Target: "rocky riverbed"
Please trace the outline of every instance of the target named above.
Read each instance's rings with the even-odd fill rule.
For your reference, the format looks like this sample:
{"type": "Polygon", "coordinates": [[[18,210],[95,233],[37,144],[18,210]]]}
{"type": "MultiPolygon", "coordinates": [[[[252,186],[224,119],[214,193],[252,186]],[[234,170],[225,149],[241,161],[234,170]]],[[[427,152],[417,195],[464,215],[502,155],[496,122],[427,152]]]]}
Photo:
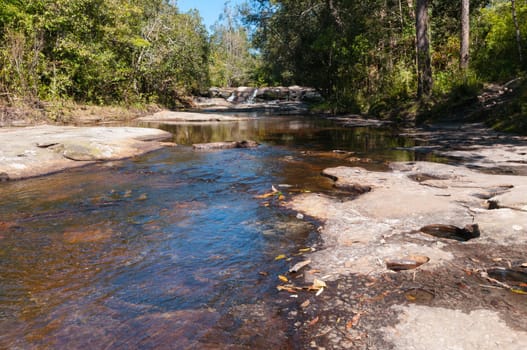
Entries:
{"type": "MultiPolygon", "coordinates": [[[[484,135],[491,136],[495,144],[481,134],[477,137],[467,127],[465,132],[456,128],[457,143],[448,143],[458,160],[487,173],[472,170],[464,166],[424,162],[397,162],[389,164],[391,172],[378,172],[356,167],[337,167],[324,170],[322,175],[334,179],[335,187],[349,191],[349,197],[336,198],[314,193],[300,194],[288,203],[289,208],[322,221],[321,236],[323,243],[321,249],[309,256],[310,264],[304,275],[304,283],[309,283],[315,278],[323,280],[328,286],[318,297],[308,294],[299,296],[300,313],[290,314],[299,329],[310,342],[305,347],[318,349],[522,349],[527,342],[527,258],[527,176],[507,174],[523,173],[526,159],[524,151],[525,141],[517,137],[507,138],[486,130],[484,135]],[[502,174],[495,174],[502,164],[507,165],[502,174]]],[[[427,132],[426,136],[444,140],[436,134],[427,132]]],[[[440,144],[433,148],[446,153],[440,144]]],[[[445,133],[453,140],[452,133],[445,133]]]]}
{"type": "MultiPolygon", "coordinates": [[[[422,162],[396,162],[389,164],[389,172],[374,171],[359,167],[340,166],[325,169],[321,175],[333,180],[340,193],[338,197],[314,193],[300,193],[286,204],[298,214],[298,221],[310,217],[322,222],[320,230],[321,243],[314,253],[305,255],[309,262],[282,276],[290,286],[281,286],[281,296],[297,302],[297,308],[284,310],[304,343],[301,347],[319,349],[523,349],[527,341],[527,189],[527,139],[494,133],[478,125],[404,130],[415,138],[425,140],[428,145],[414,151],[433,152],[451,159],[453,164],[422,162]],[[316,286],[310,290],[304,286],[316,286]]],[[[95,162],[130,157],[162,147],[171,134],[157,129],[122,127],[104,127],[39,126],[28,128],[0,128],[0,180],[12,180],[41,175],[95,162]]],[[[214,115],[164,113],[157,115],[157,121],[171,119],[176,122],[233,122],[214,115]]],[[[347,122],[365,122],[354,117],[347,122]]],[[[238,143],[226,143],[229,147],[238,143]]]]}

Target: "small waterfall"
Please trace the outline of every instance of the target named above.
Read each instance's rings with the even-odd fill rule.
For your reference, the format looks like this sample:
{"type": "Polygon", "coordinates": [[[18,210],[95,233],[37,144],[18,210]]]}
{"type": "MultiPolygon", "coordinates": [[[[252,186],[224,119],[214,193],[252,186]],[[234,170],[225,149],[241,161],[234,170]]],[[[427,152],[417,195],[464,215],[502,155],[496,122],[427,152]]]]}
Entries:
{"type": "Polygon", "coordinates": [[[247,99],[246,103],[249,104],[253,104],[258,92],[258,88],[255,88],[253,92],[249,98],[247,99]]]}

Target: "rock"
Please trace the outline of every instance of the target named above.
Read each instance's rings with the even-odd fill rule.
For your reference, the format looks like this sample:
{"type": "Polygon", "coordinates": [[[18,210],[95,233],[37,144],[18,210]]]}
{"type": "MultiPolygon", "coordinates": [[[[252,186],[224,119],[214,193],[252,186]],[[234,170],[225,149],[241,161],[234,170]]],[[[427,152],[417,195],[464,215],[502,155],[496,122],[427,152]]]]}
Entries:
{"type": "Polygon", "coordinates": [[[20,179],[35,176],[43,175],[73,167],[81,166],[94,161],[123,159],[145,153],[162,147],[159,141],[171,138],[172,134],[158,129],[126,127],[82,127],[41,125],[36,127],[14,128],[0,128],[0,143],[2,147],[0,151],[0,174],[2,179],[20,179]]]}
{"type": "Polygon", "coordinates": [[[166,110],[147,116],[136,119],[139,121],[148,122],[161,122],[167,124],[173,123],[192,122],[229,122],[245,120],[251,119],[248,117],[238,117],[232,116],[216,113],[207,113],[185,112],[180,112],[168,111],[166,110]]]}
{"type": "Polygon", "coordinates": [[[259,143],[255,141],[249,140],[244,140],[242,141],[235,141],[217,142],[209,143],[193,144],[193,148],[197,150],[208,150],[223,149],[246,148],[253,148],[258,147],[259,143]]]}
{"type": "Polygon", "coordinates": [[[390,164],[393,172],[376,172],[357,167],[340,167],[325,169],[322,174],[335,180],[335,187],[355,190],[359,196],[342,200],[319,194],[309,193],[298,195],[287,204],[289,208],[324,221],[324,226],[321,234],[327,248],[310,255],[314,268],[320,269],[322,275],[330,275],[332,279],[351,273],[364,273],[379,274],[384,273],[384,265],[378,262],[395,256],[422,255],[429,257],[431,261],[420,268],[425,269],[436,268],[452,258],[452,254],[445,250],[445,245],[460,244],[454,241],[463,241],[504,244],[509,241],[526,242],[526,236],[511,228],[515,225],[524,227],[527,220],[527,211],[504,209],[488,210],[488,203],[481,198],[493,198],[493,194],[521,200],[524,191],[525,177],[517,176],[482,174],[463,167],[429,162],[403,162],[390,164]],[[428,234],[455,239],[452,243],[432,244],[435,240],[428,234]],[[468,223],[478,222],[464,226],[468,223]]]}

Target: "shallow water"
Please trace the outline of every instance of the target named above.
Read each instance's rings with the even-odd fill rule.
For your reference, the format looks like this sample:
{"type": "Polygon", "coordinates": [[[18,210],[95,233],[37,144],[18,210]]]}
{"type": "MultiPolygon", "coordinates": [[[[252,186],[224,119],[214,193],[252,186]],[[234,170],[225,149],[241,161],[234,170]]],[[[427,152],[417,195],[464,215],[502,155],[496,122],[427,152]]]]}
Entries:
{"type": "Polygon", "coordinates": [[[414,145],[414,141],[394,136],[391,130],[360,128],[346,130],[328,121],[298,117],[262,117],[239,123],[199,125],[159,125],[175,134],[174,141],[182,146],[163,149],[134,159],[100,164],[40,178],[2,184],[0,190],[0,348],[43,349],[69,349],[87,347],[95,349],[232,348],[295,348],[295,338],[284,314],[293,303],[276,291],[277,276],[303,257],[297,255],[292,261],[274,260],[281,253],[292,257],[299,249],[317,243],[316,223],[296,218],[296,214],[284,210],[277,198],[259,199],[255,197],[281,185],[286,198],[301,191],[333,192],[331,181],[319,175],[323,167],[352,164],[327,152],[336,149],[354,151],[359,159],[369,159],[362,166],[383,170],[385,160],[415,160],[413,153],[394,149],[414,145]],[[191,143],[251,139],[263,143],[258,149],[238,149],[207,152],[193,151],[191,143]]]}

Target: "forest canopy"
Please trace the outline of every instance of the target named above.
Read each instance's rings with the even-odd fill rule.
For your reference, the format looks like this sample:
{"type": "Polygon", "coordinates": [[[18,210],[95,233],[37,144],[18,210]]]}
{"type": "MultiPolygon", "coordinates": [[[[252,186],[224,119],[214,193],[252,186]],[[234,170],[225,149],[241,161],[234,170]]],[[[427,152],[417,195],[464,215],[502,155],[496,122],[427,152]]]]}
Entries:
{"type": "Polygon", "coordinates": [[[0,98],[7,102],[66,100],[97,104],[156,103],[175,108],[188,96],[199,94],[212,85],[229,86],[252,85],[305,85],[317,88],[333,111],[375,112],[416,98],[465,93],[478,89],[483,82],[504,81],[523,74],[526,67],[527,0],[381,0],[369,1],[347,0],[251,0],[237,9],[226,3],[222,18],[208,31],[197,12],[180,13],[176,1],[156,0],[0,0],[0,98]],[[469,30],[468,42],[462,55],[463,30],[469,30]]]}

